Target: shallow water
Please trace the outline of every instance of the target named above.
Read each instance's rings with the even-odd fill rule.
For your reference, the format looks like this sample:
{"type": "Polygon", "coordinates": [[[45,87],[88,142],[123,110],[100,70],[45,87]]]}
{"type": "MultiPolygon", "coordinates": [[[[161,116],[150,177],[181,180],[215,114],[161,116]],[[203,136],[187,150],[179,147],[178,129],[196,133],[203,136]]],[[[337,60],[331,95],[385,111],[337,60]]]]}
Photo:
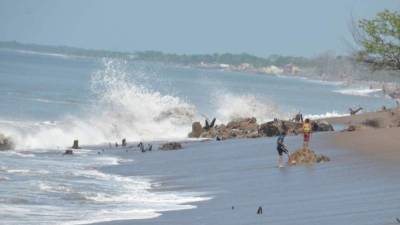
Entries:
{"type": "Polygon", "coordinates": [[[193,121],[215,116],[220,123],[239,117],[255,116],[260,123],[275,118],[286,118],[299,111],[308,116],[320,117],[347,113],[348,107],[361,106],[367,110],[375,110],[383,105],[390,106],[394,103],[382,95],[381,91],[360,87],[346,87],[341,84],[308,80],[300,78],[197,69],[153,63],[136,62],[105,59],[80,58],[71,56],[38,54],[31,52],[0,50],[0,132],[12,138],[16,144],[17,151],[1,152],[0,173],[0,211],[1,224],[59,224],[65,222],[76,223],[114,220],[118,218],[125,219],[154,217],[159,215],[160,211],[190,208],[190,202],[207,199],[202,197],[208,190],[198,193],[182,192],[159,193],[150,191],[154,181],[141,176],[128,177],[101,172],[100,167],[123,160],[123,156],[110,154],[106,157],[97,154],[99,144],[119,142],[125,137],[129,142],[142,140],[147,141],[174,139],[185,139],[193,121]],[[79,150],[80,154],[72,157],[64,157],[60,154],[78,138],[81,145],[96,145],[96,151],[79,150]]]}
{"type": "MultiPolygon", "coordinates": [[[[159,179],[166,190],[180,190],[183,186],[187,189],[204,192],[213,197],[210,201],[197,203],[198,209],[179,212],[167,212],[162,216],[154,219],[143,221],[129,221],[111,224],[123,225],[128,224],[243,224],[326,224],[330,225],[343,224],[352,224],[357,225],[396,224],[395,218],[400,216],[400,181],[396,178],[400,170],[399,165],[360,155],[356,151],[340,149],[334,149],[326,147],[324,134],[315,134],[312,140],[311,146],[317,153],[327,155],[331,158],[330,162],[308,166],[287,167],[280,169],[276,166],[277,154],[275,148],[275,138],[266,138],[242,140],[231,140],[220,142],[207,142],[186,144],[184,150],[171,152],[158,152],[127,156],[138,160],[137,164],[110,167],[103,169],[108,172],[127,175],[132,174],[139,174],[145,176],[159,175],[159,179]],[[256,215],[256,211],[259,206],[263,206],[263,215],[256,215]],[[160,171],[159,168],[168,168],[160,171]]],[[[301,143],[301,137],[286,137],[286,142],[292,151],[300,147],[301,143]]]]}

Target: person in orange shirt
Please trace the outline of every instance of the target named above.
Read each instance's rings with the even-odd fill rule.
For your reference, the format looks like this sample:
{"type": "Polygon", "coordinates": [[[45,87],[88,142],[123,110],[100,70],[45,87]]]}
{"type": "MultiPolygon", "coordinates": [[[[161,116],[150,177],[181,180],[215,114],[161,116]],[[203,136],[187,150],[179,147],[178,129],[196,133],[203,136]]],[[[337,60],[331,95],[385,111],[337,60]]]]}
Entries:
{"type": "Polygon", "coordinates": [[[304,137],[303,144],[303,148],[308,148],[309,144],[309,142],[311,134],[311,124],[309,119],[307,119],[309,118],[305,119],[303,126],[303,131],[304,137]]]}

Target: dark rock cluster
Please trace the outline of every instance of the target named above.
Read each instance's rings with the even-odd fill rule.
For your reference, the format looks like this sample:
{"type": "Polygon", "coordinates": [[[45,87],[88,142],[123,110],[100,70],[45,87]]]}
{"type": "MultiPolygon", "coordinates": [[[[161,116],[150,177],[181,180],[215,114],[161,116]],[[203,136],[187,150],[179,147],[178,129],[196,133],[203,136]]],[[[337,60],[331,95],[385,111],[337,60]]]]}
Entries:
{"type": "MultiPolygon", "coordinates": [[[[222,124],[206,129],[202,126],[200,122],[194,122],[192,125],[192,131],[189,135],[189,137],[196,138],[217,138],[221,140],[235,138],[247,138],[270,137],[276,136],[280,134],[284,131],[286,131],[290,134],[297,134],[302,133],[302,123],[286,120],[276,120],[260,124],[258,124],[256,118],[252,117],[253,118],[246,118],[238,119],[231,121],[227,124],[222,124]]],[[[312,123],[313,131],[317,132],[326,131],[333,131],[332,125],[325,121],[316,121],[312,123]]]]}

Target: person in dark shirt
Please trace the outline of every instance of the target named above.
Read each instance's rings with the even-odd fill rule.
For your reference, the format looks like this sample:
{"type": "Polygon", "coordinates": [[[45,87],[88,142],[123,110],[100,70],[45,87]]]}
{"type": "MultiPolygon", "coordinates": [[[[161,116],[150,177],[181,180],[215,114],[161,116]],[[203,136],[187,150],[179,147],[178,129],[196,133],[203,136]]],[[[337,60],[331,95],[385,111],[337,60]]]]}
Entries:
{"type": "Polygon", "coordinates": [[[284,139],[287,133],[288,132],[284,131],[278,136],[277,142],[278,160],[278,165],[279,167],[283,167],[283,153],[288,154],[287,146],[284,143],[284,139]]]}

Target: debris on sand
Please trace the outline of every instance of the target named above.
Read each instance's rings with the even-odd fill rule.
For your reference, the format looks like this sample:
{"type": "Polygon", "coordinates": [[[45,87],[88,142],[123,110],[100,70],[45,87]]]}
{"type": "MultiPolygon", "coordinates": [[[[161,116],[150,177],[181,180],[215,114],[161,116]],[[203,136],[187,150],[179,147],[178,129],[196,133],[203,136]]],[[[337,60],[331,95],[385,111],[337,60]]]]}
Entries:
{"type": "Polygon", "coordinates": [[[164,143],[166,144],[161,145],[159,149],[162,150],[173,150],[182,149],[182,145],[178,142],[167,142],[169,143],[164,143]]]}

